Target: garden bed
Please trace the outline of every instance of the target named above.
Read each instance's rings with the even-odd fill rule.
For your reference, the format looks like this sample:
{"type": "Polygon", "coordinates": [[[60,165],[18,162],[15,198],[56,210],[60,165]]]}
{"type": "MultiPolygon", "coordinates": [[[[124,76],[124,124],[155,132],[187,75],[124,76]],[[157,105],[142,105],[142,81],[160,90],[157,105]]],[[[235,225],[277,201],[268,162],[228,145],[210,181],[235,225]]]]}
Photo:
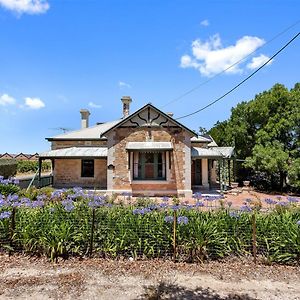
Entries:
{"type": "Polygon", "coordinates": [[[67,190],[34,190],[0,198],[0,249],[9,253],[25,253],[31,255],[45,255],[51,259],[92,256],[106,258],[152,259],[157,258],[172,259],[176,261],[197,262],[220,259],[231,256],[241,257],[252,256],[254,260],[259,260],[269,264],[275,262],[290,264],[300,264],[300,211],[297,198],[281,198],[279,203],[271,199],[265,200],[269,208],[269,212],[262,212],[259,203],[248,198],[239,209],[232,209],[229,203],[219,203],[224,200],[218,196],[204,196],[200,194],[195,195],[192,203],[166,197],[157,202],[147,198],[140,198],[133,201],[129,195],[124,195],[123,199],[110,198],[99,195],[92,191],[84,191],[79,188],[67,190]]]}

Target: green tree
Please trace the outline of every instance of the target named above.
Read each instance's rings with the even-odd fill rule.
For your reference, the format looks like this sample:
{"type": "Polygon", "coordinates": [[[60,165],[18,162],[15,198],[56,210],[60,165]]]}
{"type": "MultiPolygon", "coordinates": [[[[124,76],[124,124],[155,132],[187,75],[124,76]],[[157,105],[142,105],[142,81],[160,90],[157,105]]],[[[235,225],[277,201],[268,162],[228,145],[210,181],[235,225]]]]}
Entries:
{"type": "Polygon", "coordinates": [[[270,177],[274,187],[276,184],[276,178],[280,178],[278,184],[282,189],[288,177],[290,185],[297,185],[297,172],[298,160],[300,157],[300,83],[297,83],[290,91],[283,84],[276,84],[269,90],[256,95],[254,99],[248,102],[242,102],[232,109],[230,118],[226,121],[218,122],[209,132],[220,146],[234,146],[238,158],[242,159],[246,159],[246,166],[254,171],[263,171],[270,177]]]}

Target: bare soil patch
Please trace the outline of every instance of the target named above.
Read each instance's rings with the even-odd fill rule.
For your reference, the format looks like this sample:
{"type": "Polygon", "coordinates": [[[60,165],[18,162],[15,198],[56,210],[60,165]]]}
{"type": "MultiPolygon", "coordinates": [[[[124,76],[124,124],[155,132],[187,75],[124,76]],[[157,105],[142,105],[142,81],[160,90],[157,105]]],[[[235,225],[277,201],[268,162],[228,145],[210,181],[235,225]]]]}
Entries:
{"type": "Polygon", "coordinates": [[[300,299],[300,268],[295,266],[287,266],[275,265],[271,266],[261,265],[254,265],[251,260],[235,258],[220,262],[212,262],[200,264],[175,263],[171,261],[156,260],[144,261],[90,259],[73,259],[52,263],[43,258],[30,258],[22,256],[9,256],[0,254],[0,299],[115,299],[244,299],[300,299]]]}

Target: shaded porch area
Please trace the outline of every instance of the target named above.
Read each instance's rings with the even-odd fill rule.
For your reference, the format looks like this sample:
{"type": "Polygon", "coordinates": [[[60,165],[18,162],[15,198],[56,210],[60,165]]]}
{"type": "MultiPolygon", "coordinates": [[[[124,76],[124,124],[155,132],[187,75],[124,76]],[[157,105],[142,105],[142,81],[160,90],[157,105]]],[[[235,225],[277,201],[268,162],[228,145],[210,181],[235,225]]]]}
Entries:
{"type": "Polygon", "coordinates": [[[209,148],[193,147],[191,152],[192,156],[191,169],[191,183],[193,192],[212,192],[216,193],[221,192],[227,189],[227,187],[231,185],[232,180],[234,176],[234,147],[211,147],[209,148]]]}

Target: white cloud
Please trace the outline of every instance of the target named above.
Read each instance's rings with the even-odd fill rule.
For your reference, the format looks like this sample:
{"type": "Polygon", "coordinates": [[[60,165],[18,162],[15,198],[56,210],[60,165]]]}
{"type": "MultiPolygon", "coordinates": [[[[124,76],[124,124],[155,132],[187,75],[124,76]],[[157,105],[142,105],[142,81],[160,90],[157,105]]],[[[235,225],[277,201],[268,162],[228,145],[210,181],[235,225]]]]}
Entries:
{"type": "MultiPolygon", "coordinates": [[[[206,41],[202,42],[200,39],[193,41],[191,46],[192,50],[192,56],[188,55],[183,55],[181,58],[181,62],[180,66],[183,68],[194,68],[200,71],[201,74],[205,76],[211,76],[223,71],[244,58],[260,47],[266,42],[262,39],[254,36],[245,36],[237,40],[235,44],[226,47],[222,45],[221,37],[216,33],[206,41]]],[[[226,71],[226,73],[242,73],[243,63],[242,61],[237,64],[226,71]]]]}
{"type": "Polygon", "coordinates": [[[26,97],[25,100],[25,106],[28,108],[38,110],[36,109],[41,109],[41,108],[45,107],[45,103],[40,99],[38,98],[34,98],[26,97]]]}
{"type": "Polygon", "coordinates": [[[4,95],[0,96],[0,104],[1,106],[12,105],[16,104],[16,100],[12,97],[7,94],[2,94],[4,95]]]}
{"type": "Polygon", "coordinates": [[[118,84],[120,88],[124,87],[131,88],[131,85],[125,82],[121,81],[120,80],[118,84]]]}
{"type": "MultiPolygon", "coordinates": [[[[260,56],[254,57],[252,58],[251,62],[247,64],[247,68],[252,69],[250,70],[258,68],[261,66],[270,59],[269,57],[263,54],[258,55],[260,56]]],[[[266,64],[269,65],[274,61],[272,59],[271,61],[266,64]]]]}
{"type": "Polygon", "coordinates": [[[208,20],[206,19],[202,21],[201,21],[200,25],[204,26],[205,27],[209,26],[210,24],[208,20]]]}
{"type": "Polygon", "coordinates": [[[46,12],[49,8],[50,7],[48,2],[46,1],[48,0],[0,0],[0,6],[2,6],[7,9],[12,11],[20,15],[24,13],[31,14],[41,14],[46,12]]]}
{"type": "Polygon", "coordinates": [[[89,106],[93,108],[102,108],[102,105],[98,104],[96,104],[93,102],[89,102],[88,105],[89,106]]]}

